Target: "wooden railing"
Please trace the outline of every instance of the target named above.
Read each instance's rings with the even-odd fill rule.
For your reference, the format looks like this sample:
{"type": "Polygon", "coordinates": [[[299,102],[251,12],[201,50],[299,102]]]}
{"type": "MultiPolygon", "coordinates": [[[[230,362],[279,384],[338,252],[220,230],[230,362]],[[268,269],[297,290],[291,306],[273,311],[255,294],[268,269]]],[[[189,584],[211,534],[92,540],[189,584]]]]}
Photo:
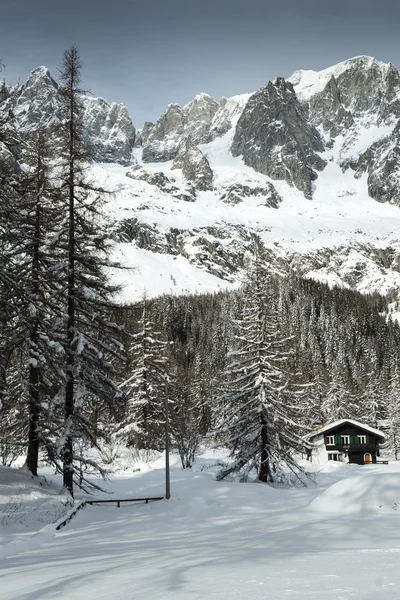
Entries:
{"type": "Polygon", "coordinates": [[[78,504],[74,511],[69,514],[62,522],[57,525],[56,530],[59,530],[67,524],[76,514],[80,509],[84,508],[87,503],[91,505],[101,503],[116,503],[118,508],[120,508],[120,504],[124,502],[144,502],[147,504],[153,501],[163,500],[165,497],[148,497],[146,498],[135,498],[113,499],[103,499],[83,500],[78,504]]]}
{"type": "Polygon", "coordinates": [[[69,514],[62,522],[57,525],[56,530],[59,530],[67,524],[76,514],[80,509],[84,508],[84,507],[86,503],[85,501],[81,501],[77,506],[74,511],[69,514]]]}
{"type": "Polygon", "coordinates": [[[86,500],[86,503],[91,505],[95,504],[104,503],[117,503],[117,507],[120,508],[120,504],[124,502],[144,502],[147,504],[152,501],[164,500],[164,497],[148,497],[146,498],[135,498],[113,499],[100,499],[86,500]]]}

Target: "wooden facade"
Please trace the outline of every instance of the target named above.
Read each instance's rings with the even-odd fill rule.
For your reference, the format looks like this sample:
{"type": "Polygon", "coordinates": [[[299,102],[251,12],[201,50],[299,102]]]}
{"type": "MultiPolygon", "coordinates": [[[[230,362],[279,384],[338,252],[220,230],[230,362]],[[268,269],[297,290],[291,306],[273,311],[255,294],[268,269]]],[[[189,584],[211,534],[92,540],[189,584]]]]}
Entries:
{"type": "MultiPolygon", "coordinates": [[[[327,460],[332,460],[360,464],[376,463],[379,456],[379,444],[384,439],[384,435],[379,431],[359,422],[351,420],[342,420],[320,428],[308,436],[309,441],[319,445],[320,448],[323,442],[327,456],[327,460]]],[[[311,450],[310,456],[312,460],[313,450],[311,450]]]]}

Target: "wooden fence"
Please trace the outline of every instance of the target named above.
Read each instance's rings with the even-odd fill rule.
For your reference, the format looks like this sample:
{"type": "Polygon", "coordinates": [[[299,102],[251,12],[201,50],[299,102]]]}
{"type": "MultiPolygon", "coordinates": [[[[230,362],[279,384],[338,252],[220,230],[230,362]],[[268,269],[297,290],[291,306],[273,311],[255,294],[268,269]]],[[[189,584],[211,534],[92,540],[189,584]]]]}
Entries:
{"type": "Polygon", "coordinates": [[[113,499],[102,499],[84,500],[80,502],[73,512],[70,513],[62,522],[57,525],[56,530],[59,530],[67,524],[77,513],[80,509],[84,508],[86,504],[91,504],[89,505],[104,503],[116,503],[118,508],[120,508],[120,504],[124,502],[144,502],[147,504],[153,501],[163,500],[165,497],[149,497],[145,498],[135,498],[113,499]]]}
{"type": "Polygon", "coordinates": [[[130,498],[120,499],[102,499],[86,500],[86,503],[91,505],[95,504],[104,503],[116,503],[118,508],[120,508],[120,504],[124,502],[144,502],[147,504],[153,501],[163,500],[165,497],[148,497],[146,498],[134,498],[128,499],[130,498]]]}

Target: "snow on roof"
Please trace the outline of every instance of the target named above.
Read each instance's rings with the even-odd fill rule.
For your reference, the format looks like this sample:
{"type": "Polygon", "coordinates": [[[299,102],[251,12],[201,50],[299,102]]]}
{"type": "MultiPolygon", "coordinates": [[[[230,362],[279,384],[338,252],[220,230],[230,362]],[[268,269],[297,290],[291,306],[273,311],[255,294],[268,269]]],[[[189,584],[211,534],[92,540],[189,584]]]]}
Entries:
{"type": "Polygon", "coordinates": [[[365,424],[355,420],[349,419],[342,419],[337,421],[336,421],[325,426],[313,432],[307,436],[310,439],[333,429],[342,424],[348,423],[369,432],[382,438],[386,437],[382,432],[365,424]]]}

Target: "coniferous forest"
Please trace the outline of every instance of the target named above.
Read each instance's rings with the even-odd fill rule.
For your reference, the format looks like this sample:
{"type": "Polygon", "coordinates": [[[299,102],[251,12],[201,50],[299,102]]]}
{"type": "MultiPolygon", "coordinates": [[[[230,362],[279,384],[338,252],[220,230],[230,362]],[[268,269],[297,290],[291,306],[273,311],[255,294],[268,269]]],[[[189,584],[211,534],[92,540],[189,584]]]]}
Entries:
{"type": "Polygon", "coordinates": [[[62,121],[21,139],[11,113],[1,118],[0,139],[5,149],[0,156],[0,445],[2,464],[9,464],[14,456],[25,453],[27,468],[36,476],[40,459],[52,465],[63,477],[64,486],[72,495],[75,484],[88,491],[95,485],[86,473],[105,472],[100,462],[94,461],[88,450],[96,446],[101,451],[116,440],[144,454],[165,449],[165,414],[168,407],[171,442],[180,456],[183,468],[190,468],[201,444],[220,445],[230,449],[232,461],[221,468],[220,478],[238,472],[244,481],[253,471],[261,481],[276,481],[288,472],[302,478],[297,459],[304,450],[304,437],[315,424],[350,417],[386,431],[386,452],[397,459],[400,452],[400,329],[386,314],[386,299],[377,295],[370,296],[296,277],[294,273],[275,275],[262,242],[254,236],[241,284],[236,291],[199,295],[145,297],[134,306],[120,306],[117,287],[109,282],[110,271],[121,267],[110,260],[112,246],[102,208],[108,194],[87,175],[91,154],[83,133],[81,102],[81,60],[75,46],[64,53],[60,79],[64,112],[62,121]]]}

